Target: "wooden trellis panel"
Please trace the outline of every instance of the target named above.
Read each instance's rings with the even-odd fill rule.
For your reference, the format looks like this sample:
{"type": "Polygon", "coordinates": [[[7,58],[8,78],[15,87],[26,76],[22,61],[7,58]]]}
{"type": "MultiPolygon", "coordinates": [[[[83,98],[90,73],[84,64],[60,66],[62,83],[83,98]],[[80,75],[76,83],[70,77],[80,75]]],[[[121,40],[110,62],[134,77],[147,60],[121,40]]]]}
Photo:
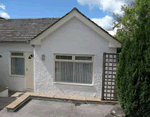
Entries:
{"type": "Polygon", "coordinates": [[[104,53],[103,56],[103,73],[102,88],[102,99],[105,100],[117,100],[116,90],[115,86],[116,78],[116,72],[118,59],[119,55],[115,53],[104,53]]]}

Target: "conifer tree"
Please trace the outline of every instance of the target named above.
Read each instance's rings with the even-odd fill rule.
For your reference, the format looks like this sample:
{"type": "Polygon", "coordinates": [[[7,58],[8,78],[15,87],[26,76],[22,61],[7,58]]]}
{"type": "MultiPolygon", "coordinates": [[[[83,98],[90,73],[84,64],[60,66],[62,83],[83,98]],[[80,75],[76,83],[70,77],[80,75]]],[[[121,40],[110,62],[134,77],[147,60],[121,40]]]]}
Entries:
{"type": "Polygon", "coordinates": [[[136,1],[132,3],[132,6],[125,6],[121,9],[125,12],[122,18],[119,18],[120,23],[123,27],[124,28],[118,30],[116,35],[116,39],[117,38],[123,42],[123,46],[119,57],[119,61],[117,69],[117,75],[116,86],[118,99],[124,110],[127,115],[127,116],[136,117],[150,117],[150,0],[134,0],[136,1]]]}

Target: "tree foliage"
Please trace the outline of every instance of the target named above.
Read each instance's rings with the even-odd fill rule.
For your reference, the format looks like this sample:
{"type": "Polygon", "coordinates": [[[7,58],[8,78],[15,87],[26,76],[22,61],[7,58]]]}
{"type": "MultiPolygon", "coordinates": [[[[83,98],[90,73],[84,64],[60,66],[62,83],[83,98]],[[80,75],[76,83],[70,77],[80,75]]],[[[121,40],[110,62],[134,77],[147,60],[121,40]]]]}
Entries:
{"type": "Polygon", "coordinates": [[[121,9],[125,12],[122,18],[119,18],[120,23],[123,27],[124,28],[118,30],[116,35],[116,39],[117,38],[124,43],[119,58],[119,62],[117,72],[117,78],[116,83],[117,93],[118,99],[124,110],[127,115],[133,117],[150,117],[150,0],[137,0],[131,4],[133,5],[131,6],[125,6],[121,9]]]}

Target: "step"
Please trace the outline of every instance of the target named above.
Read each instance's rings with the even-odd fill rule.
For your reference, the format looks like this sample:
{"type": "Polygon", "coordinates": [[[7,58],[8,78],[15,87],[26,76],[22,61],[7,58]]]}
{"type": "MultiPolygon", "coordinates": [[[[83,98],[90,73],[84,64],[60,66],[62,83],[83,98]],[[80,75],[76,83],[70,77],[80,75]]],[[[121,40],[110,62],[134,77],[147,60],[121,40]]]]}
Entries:
{"type": "Polygon", "coordinates": [[[0,97],[8,97],[8,87],[0,87],[0,97]]]}

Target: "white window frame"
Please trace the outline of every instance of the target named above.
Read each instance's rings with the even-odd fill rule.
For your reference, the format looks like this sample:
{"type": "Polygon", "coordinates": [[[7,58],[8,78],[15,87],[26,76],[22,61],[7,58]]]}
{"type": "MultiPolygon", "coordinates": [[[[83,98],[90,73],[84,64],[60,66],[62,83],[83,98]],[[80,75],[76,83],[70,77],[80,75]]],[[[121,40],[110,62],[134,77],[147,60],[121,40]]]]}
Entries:
{"type": "Polygon", "coordinates": [[[93,86],[94,84],[93,85],[94,81],[94,76],[93,78],[94,70],[94,55],[88,54],[66,54],[58,53],[54,53],[54,70],[53,77],[54,75],[53,82],[54,84],[58,84],[71,85],[78,85],[89,86],[93,86]],[[55,80],[55,62],[59,61],[57,62],[61,61],[59,62],[76,62],[89,63],[93,63],[92,74],[92,83],[88,84],[80,83],[64,82],[58,81],[55,80]],[[56,59],[57,54],[58,55],[67,56],[72,56],[72,60],[70,60],[56,59]],[[75,60],[75,56],[91,57],[92,57],[92,60],[75,60]]]}
{"type": "MultiPolygon", "coordinates": [[[[19,76],[24,77],[25,75],[26,74],[23,75],[11,74],[11,58],[24,58],[24,62],[25,62],[25,53],[23,52],[18,51],[20,52],[17,51],[12,51],[11,50],[10,55],[9,59],[10,57],[9,62],[9,74],[10,76],[14,76],[19,77],[19,76]],[[12,56],[11,53],[23,53],[23,56],[12,56]]],[[[25,64],[26,63],[24,63],[24,64],[25,64]]]]}

